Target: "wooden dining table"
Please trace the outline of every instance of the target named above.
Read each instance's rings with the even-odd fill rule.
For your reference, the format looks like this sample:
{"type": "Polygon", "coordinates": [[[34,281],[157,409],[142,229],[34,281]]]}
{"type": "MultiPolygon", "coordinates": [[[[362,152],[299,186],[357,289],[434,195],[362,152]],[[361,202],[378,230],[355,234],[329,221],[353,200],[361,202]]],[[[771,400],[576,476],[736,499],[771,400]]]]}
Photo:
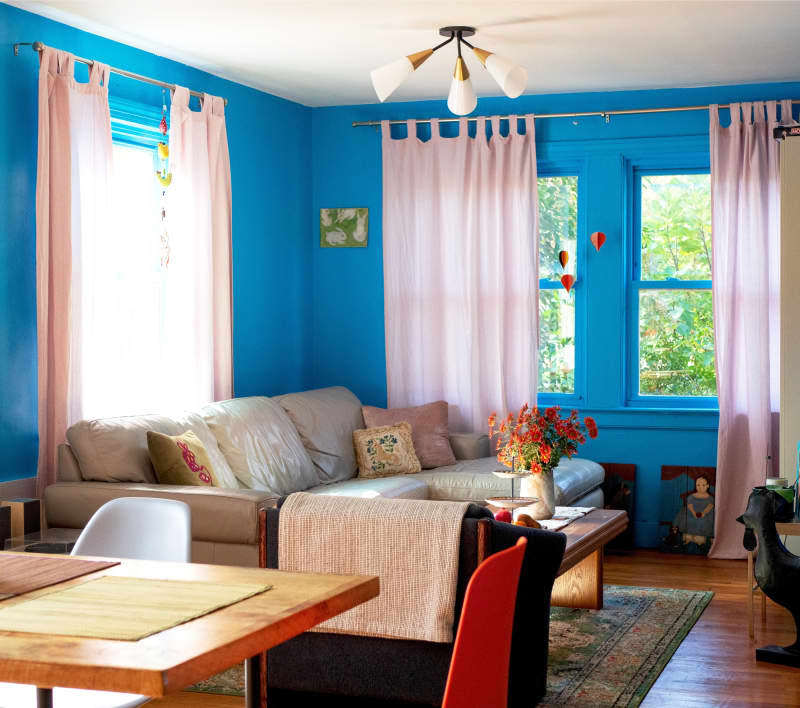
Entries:
{"type": "Polygon", "coordinates": [[[263,653],[324,621],[377,596],[379,592],[379,578],[374,576],[297,573],[275,570],[186,563],[172,563],[123,559],[116,565],[64,582],[3,600],[0,608],[106,575],[132,578],[271,585],[272,589],[136,641],[126,641],[18,632],[0,631],[0,682],[36,685],[38,708],[51,708],[53,686],[121,692],[159,697],[179,691],[241,662],[245,662],[246,708],[261,708],[266,683],[261,670],[263,653]]]}

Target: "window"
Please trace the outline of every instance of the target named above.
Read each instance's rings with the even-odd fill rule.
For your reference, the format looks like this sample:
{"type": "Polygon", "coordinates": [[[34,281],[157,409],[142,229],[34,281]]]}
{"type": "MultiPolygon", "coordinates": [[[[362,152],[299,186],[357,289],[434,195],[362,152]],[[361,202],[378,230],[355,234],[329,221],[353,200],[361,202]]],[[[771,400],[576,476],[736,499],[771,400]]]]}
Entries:
{"type": "Polygon", "coordinates": [[[559,280],[564,273],[571,273],[577,277],[578,187],[578,176],[543,176],[538,178],[539,241],[539,393],[574,394],[576,390],[575,368],[575,290],[568,294],[559,280]],[[569,252],[569,259],[566,269],[562,269],[558,253],[563,250],[569,252]]]}
{"type": "Polygon", "coordinates": [[[86,362],[83,397],[84,416],[92,417],[149,412],[170,408],[162,393],[170,389],[161,378],[162,366],[160,344],[162,340],[165,274],[161,266],[159,193],[154,175],[153,149],[115,143],[113,147],[113,177],[111,187],[111,230],[83,255],[82,266],[92,278],[95,294],[84,317],[84,356],[86,362]]]}
{"type": "Polygon", "coordinates": [[[669,401],[680,404],[714,406],[716,393],[712,301],[710,177],[708,173],[686,170],[679,172],[634,172],[637,212],[634,223],[634,250],[630,308],[633,339],[631,398],[633,402],[652,401],[656,397],[663,397],[659,404],[669,401]]]}

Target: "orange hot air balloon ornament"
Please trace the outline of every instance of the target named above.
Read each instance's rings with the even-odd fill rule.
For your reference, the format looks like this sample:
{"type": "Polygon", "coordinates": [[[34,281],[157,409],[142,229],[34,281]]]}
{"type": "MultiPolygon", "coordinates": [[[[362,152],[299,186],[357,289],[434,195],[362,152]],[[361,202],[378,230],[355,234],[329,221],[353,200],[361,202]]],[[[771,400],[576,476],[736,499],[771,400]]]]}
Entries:
{"type": "Polygon", "coordinates": [[[560,281],[561,281],[562,285],[568,293],[569,293],[575,282],[575,277],[570,274],[566,274],[561,277],[560,281]]]}
{"type": "Polygon", "coordinates": [[[561,250],[558,255],[559,261],[563,270],[566,266],[569,260],[569,252],[565,250],[561,250]]]}
{"type": "Polygon", "coordinates": [[[601,247],[602,247],[606,240],[606,235],[602,232],[597,231],[590,234],[590,239],[592,243],[595,247],[596,251],[599,251],[601,247]]]}

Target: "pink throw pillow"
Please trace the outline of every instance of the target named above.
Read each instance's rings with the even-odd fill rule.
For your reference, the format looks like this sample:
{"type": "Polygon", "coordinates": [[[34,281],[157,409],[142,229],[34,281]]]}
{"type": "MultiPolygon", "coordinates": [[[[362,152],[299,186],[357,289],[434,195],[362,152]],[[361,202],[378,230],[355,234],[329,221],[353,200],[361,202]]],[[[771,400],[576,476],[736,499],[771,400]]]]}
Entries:
{"type": "Polygon", "coordinates": [[[362,410],[365,426],[369,428],[393,425],[407,421],[411,426],[414,449],[423,469],[429,469],[456,464],[456,460],[449,441],[448,418],[448,405],[444,400],[415,407],[388,409],[366,406],[362,410]]]}

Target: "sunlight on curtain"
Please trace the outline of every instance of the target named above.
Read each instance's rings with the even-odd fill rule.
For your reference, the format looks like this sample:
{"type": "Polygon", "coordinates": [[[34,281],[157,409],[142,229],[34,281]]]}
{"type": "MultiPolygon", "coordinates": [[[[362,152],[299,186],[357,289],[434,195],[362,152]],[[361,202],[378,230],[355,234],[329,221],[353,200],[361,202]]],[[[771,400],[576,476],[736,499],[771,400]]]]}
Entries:
{"type": "Polygon", "coordinates": [[[164,348],[166,283],[170,272],[161,267],[159,185],[154,176],[153,150],[114,144],[113,150],[114,165],[111,194],[111,229],[81,254],[83,288],[94,295],[83,311],[82,348],[84,362],[82,418],[90,418],[174,410],[185,407],[185,401],[178,400],[165,375],[164,348]]]}

